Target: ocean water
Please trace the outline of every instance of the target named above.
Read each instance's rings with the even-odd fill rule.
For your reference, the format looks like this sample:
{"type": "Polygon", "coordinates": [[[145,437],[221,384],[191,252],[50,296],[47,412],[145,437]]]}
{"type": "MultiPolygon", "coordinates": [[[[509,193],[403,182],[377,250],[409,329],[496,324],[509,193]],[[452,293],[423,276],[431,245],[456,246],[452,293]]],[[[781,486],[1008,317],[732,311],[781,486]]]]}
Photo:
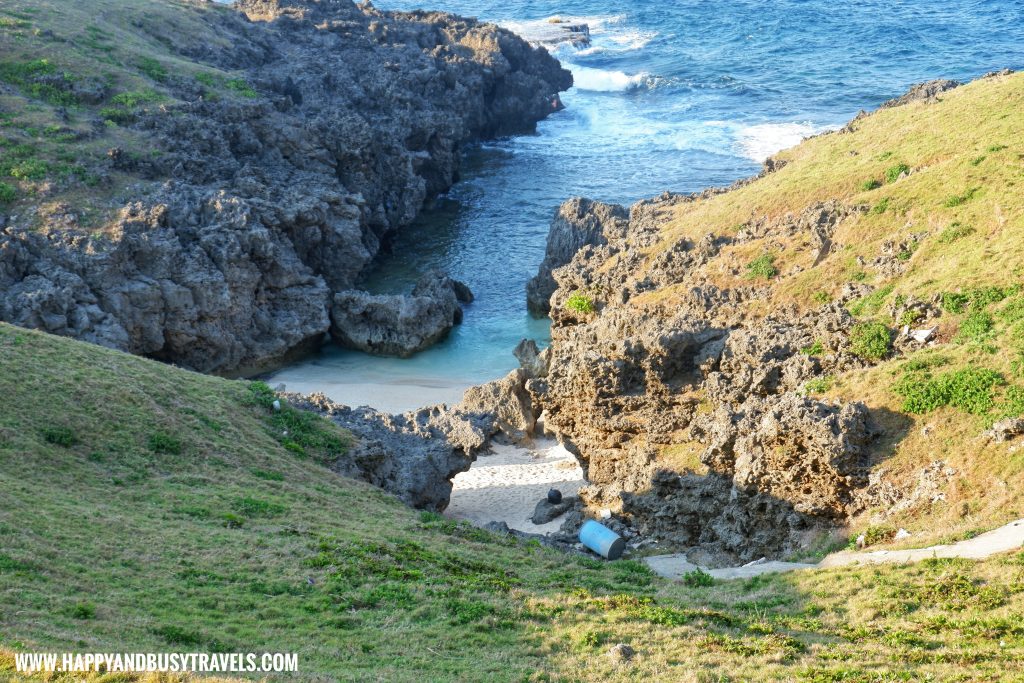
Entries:
{"type": "Polygon", "coordinates": [[[345,403],[403,411],[431,401],[457,401],[464,387],[501,376],[517,365],[510,350],[524,337],[548,341],[548,321],[533,319],[526,313],[524,287],[543,257],[548,224],[558,204],[575,194],[625,204],[665,191],[694,192],[756,173],[766,157],[815,133],[841,126],[858,112],[904,92],[911,84],[940,77],[968,80],[995,69],[1024,67],[1024,3],[1017,1],[856,0],[845,4],[826,0],[688,0],[627,2],[528,0],[380,0],[380,9],[439,9],[499,23],[527,37],[552,17],[588,24],[593,42],[582,49],[563,44],[550,49],[574,75],[576,86],[561,98],[567,107],[539,124],[536,134],[487,142],[467,151],[461,182],[399,237],[364,285],[376,292],[408,291],[420,271],[440,267],[469,285],[478,298],[467,308],[464,321],[444,342],[409,359],[380,358],[330,347],[275,374],[270,380],[303,391],[320,390],[345,403]]]}

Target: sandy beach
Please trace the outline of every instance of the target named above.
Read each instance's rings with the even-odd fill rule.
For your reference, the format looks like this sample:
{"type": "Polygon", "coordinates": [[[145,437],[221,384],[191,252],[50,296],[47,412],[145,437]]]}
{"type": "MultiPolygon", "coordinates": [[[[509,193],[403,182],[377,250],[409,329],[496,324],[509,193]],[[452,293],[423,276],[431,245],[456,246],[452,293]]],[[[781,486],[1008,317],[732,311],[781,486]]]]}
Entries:
{"type": "Polygon", "coordinates": [[[558,488],[565,496],[574,495],[584,483],[582,470],[573,456],[553,440],[538,440],[533,448],[528,449],[512,445],[493,444],[494,454],[479,456],[469,471],[457,475],[453,480],[454,488],[446,515],[480,525],[493,521],[505,522],[510,528],[531,533],[549,533],[558,530],[564,518],[558,518],[544,525],[535,525],[530,520],[537,502],[545,497],[550,488],[558,488]]]}

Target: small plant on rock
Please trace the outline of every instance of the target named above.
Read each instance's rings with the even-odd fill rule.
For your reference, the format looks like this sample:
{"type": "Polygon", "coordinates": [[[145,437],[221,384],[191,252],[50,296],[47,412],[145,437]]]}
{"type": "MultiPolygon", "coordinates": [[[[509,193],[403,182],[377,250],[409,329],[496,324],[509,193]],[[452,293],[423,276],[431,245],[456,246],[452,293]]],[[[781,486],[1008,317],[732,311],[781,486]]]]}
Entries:
{"type": "Polygon", "coordinates": [[[570,295],[566,302],[566,308],[580,314],[589,314],[595,312],[595,303],[592,298],[582,292],[578,291],[570,295]]]}

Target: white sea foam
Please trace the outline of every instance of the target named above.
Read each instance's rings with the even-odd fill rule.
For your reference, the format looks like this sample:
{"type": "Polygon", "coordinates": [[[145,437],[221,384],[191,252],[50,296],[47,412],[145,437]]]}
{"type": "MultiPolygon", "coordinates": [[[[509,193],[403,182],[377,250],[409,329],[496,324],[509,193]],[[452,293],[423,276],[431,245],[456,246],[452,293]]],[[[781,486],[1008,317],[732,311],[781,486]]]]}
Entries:
{"type": "Polygon", "coordinates": [[[649,82],[649,76],[644,73],[631,75],[621,71],[598,69],[571,64],[566,64],[572,73],[575,87],[582,90],[605,92],[618,92],[631,90],[643,86],[649,82]]]}
{"type": "Polygon", "coordinates": [[[800,122],[771,123],[752,125],[740,129],[737,134],[737,146],[742,155],[755,161],[762,162],[777,152],[799,144],[805,138],[835,128],[831,126],[820,126],[808,121],[800,122]]]}
{"type": "Polygon", "coordinates": [[[642,49],[658,34],[653,31],[645,31],[625,25],[626,14],[612,15],[570,16],[558,15],[536,20],[498,22],[504,27],[531,42],[548,44],[553,50],[566,57],[572,54],[583,56],[609,51],[620,52],[642,49]],[[588,28],[592,43],[586,47],[579,47],[570,41],[560,42],[551,46],[553,35],[557,41],[558,27],[585,24],[588,28]]]}

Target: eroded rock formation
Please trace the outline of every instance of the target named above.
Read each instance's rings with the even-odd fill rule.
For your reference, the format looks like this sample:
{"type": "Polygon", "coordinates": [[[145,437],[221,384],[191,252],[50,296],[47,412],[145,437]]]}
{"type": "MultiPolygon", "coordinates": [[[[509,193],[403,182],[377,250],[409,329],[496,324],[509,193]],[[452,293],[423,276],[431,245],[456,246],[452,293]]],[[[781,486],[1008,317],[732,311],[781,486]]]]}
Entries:
{"type": "MultiPolygon", "coordinates": [[[[391,13],[341,0],[241,0],[238,11],[205,12],[219,41],[188,33],[157,36],[173,54],[197,67],[244,71],[247,96],[210,99],[192,77],[170,75],[164,84],[174,100],[129,124],[143,132],[157,153],[143,157],[112,148],[107,171],[143,180],[113,225],[101,233],[81,226],[78,207],[0,219],[0,318],[11,322],[167,360],[205,372],[238,373],[266,367],[327,333],[333,293],[351,290],[390,234],[412,221],[427,198],[446,189],[457,179],[460,144],[472,139],[526,130],[560,105],[556,93],[571,86],[571,75],[544,51],[495,26],[440,13],[391,13]]],[[[346,319],[335,319],[336,336],[345,340],[346,319]]]]}

